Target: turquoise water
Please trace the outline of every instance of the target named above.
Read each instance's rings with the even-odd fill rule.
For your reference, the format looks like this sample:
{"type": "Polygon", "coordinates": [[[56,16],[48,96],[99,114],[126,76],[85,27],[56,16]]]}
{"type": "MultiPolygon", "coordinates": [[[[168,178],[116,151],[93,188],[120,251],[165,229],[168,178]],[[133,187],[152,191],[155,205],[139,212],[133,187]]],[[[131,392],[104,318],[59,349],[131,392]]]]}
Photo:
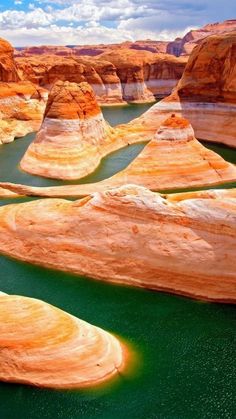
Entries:
{"type": "MultiPolygon", "coordinates": [[[[0,257],[0,289],[5,292],[39,298],[65,310],[72,314],[118,335],[132,347],[136,354],[136,364],[132,371],[125,371],[114,381],[99,389],[82,391],[55,391],[38,389],[28,386],[0,383],[0,419],[124,419],[236,419],[236,402],[235,398],[236,378],[235,356],[236,340],[236,308],[231,305],[202,303],[171,295],[128,287],[117,286],[21,263],[5,257],[0,257]]],[[[0,178],[21,183],[20,176],[26,176],[15,168],[30,139],[26,138],[0,148],[0,178]]],[[[109,175],[123,167],[137,155],[143,145],[139,145],[140,149],[131,146],[111,155],[94,177],[94,181],[109,175]]],[[[209,145],[231,162],[236,159],[236,151],[216,145],[209,145]]],[[[27,175],[27,184],[38,181],[40,185],[46,185],[49,181],[27,175]]],[[[116,121],[116,107],[108,110],[114,113],[112,121],[116,121]]],[[[4,199],[1,204],[13,201],[4,199]]],[[[21,198],[22,202],[30,198],[21,198]]],[[[130,108],[126,107],[127,114],[130,108]]]]}

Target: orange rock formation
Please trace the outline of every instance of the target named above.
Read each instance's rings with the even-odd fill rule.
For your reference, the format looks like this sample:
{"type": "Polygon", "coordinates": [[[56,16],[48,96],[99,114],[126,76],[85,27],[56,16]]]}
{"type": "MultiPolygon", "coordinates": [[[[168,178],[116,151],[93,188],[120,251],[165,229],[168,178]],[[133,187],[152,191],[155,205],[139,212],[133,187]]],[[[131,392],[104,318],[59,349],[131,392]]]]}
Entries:
{"type": "Polygon", "coordinates": [[[218,35],[211,36],[205,39],[195,48],[190,57],[182,77],[173,93],[168,97],[155,105],[139,118],[126,125],[127,135],[142,135],[147,138],[151,138],[159,127],[163,120],[174,112],[187,118],[191,123],[194,129],[197,138],[216,142],[220,142],[235,147],[236,145],[236,87],[236,32],[232,32],[228,34],[218,35]]]}
{"type": "Polygon", "coordinates": [[[156,97],[162,97],[169,94],[180,78],[186,64],[186,57],[177,58],[170,55],[153,53],[149,51],[122,48],[112,50],[95,57],[62,56],[48,55],[36,55],[16,58],[19,73],[23,79],[36,83],[46,88],[50,88],[54,82],[59,80],[79,83],[85,81],[89,83],[93,89],[99,102],[105,104],[109,104],[138,101],[143,102],[154,101],[156,97]]]}
{"type": "Polygon", "coordinates": [[[93,386],[114,376],[124,365],[124,350],[118,340],[110,334],[40,300],[19,296],[7,295],[0,292],[0,381],[28,384],[41,387],[60,388],[78,388],[86,386],[93,386]]]}
{"type": "Polygon", "coordinates": [[[19,77],[13,56],[14,51],[12,46],[5,40],[1,38],[0,39],[0,82],[15,82],[19,81],[19,77]]]}
{"type": "Polygon", "coordinates": [[[97,183],[93,183],[77,185],[68,185],[52,187],[29,187],[21,185],[5,184],[0,182],[0,186],[7,188],[10,191],[20,194],[55,197],[78,197],[85,196],[94,192],[102,191],[129,183],[144,186],[154,191],[169,190],[181,188],[209,186],[236,181],[236,167],[226,161],[214,152],[206,148],[195,139],[193,129],[186,119],[173,115],[162,124],[153,140],[151,140],[129,166],[120,172],[109,178],[97,183]]]}
{"type": "Polygon", "coordinates": [[[202,28],[194,30],[189,31],[183,38],[178,38],[174,41],[169,43],[167,46],[167,52],[174,55],[178,56],[183,55],[190,55],[196,45],[197,45],[205,38],[212,35],[217,35],[222,34],[236,30],[236,19],[228,20],[211,24],[208,24],[202,28]]]}
{"type": "Polygon", "coordinates": [[[86,83],[78,84],[60,81],[55,84],[50,93],[42,126],[33,142],[29,147],[20,164],[21,168],[29,173],[36,174],[47,177],[66,179],[73,179],[80,178],[94,171],[99,164],[102,157],[112,151],[126,144],[124,140],[115,135],[115,131],[106,123],[103,117],[94,95],[92,88],[86,83]]]}
{"type": "Polygon", "coordinates": [[[21,82],[13,57],[13,49],[7,41],[0,39],[0,144],[13,141],[15,137],[23,136],[38,129],[41,123],[47,96],[47,92],[43,89],[35,86],[28,82],[21,82]]]}
{"type": "MultiPolygon", "coordinates": [[[[227,190],[209,191],[168,196],[162,196],[136,185],[127,185],[121,188],[95,194],[82,200],[73,202],[59,199],[46,199],[19,204],[7,205],[0,208],[0,252],[21,260],[102,280],[160,290],[207,300],[223,302],[236,302],[236,274],[235,263],[236,241],[236,190],[227,190]]],[[[17,319],[17,313],[11,308],[13,320],[17,319]]],[[[37,330],[31,320],[30,325],[36,334],[37,330]]],[[[14,330],[19,331],[14,322],[14,330]]],[[[26,333],[21,333],[23,341],[26,333]]],[[[114,371],[114,361],[110,370],[114,371]]],[[[63,369],[63,378],[67,376],[63,369]]],[[[66,347],[65,353],[69,355],[66,347]]]]}
{"type": "Polygon", "coordinates": [[[15,83],[0,83],[0,144],[11,142],[17,137],[21,137],[31,132],[38,130],[41,124],[44,110],[48,94],[44,89],[36,86],[29,82],[19,82],[15,83]]]}

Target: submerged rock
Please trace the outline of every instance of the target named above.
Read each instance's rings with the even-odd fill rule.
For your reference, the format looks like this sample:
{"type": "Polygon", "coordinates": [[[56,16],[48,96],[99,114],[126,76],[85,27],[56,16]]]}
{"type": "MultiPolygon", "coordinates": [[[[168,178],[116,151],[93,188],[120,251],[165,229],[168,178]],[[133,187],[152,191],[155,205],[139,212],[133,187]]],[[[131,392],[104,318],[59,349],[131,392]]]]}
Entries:
{"type": "Polygon", "coordinates": [[[236,190],[218,190],[166,196],[157,194],[137,185],[128,185],[97,194],[79,201],[72,202],[60,199],[47,199],[0,207],[0,252],[21,260],[102,280],[137,286],[179,294],[201,299],[224,302],[236,302],[236,272],[235,268],[236,236],[236,190]]]}
{"type": "Polygon", "coordinates": [[[41,387],[60,388],[77,388],[96,385],[105,380],[109,379],[120,371],[124,365],[124,350],[116,337],[51,305],[36,299],[0,293],[0,381],[27,384],[41,387]]]}

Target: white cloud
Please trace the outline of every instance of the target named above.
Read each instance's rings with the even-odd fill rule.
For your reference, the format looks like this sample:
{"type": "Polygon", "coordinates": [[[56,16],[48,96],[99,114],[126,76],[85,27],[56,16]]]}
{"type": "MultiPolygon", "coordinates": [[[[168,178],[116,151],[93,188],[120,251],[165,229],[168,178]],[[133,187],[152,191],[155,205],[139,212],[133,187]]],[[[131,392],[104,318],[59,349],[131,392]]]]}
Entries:
{"type": "MultiPolygon", "coordinates": [[[[233,17],[236,13],[236,0],[224,0],[224,10],[221,6],[221,0],[214,0],[214,7],[212,7],[212,0],[167,0],[112,0],[104,0],[32,0],[27,9],[18,11],[10,9],[0,12],[0,36],[6,38],[16,46],[47,44],[72,44],[107,43],[149,38],[164,40],[171,40],[186,33],[186,28],[199,27],[208,22],[233,17]]],[[[15,0],[15,4],[20,4],[23,0],[15,0]]]]}
{"type": "Polygon", "coordinates": [[[47,27],[29,28],[23,27],[16,30],[8,29],[4,30],[0,30],[0,36],[9,40],[14,46],[39,45],[63,45],[68,44],[73,45],[80,44],[117,43],[122,42],[125,40],[134,41],[138,39],[145,39],[149,38],[163,40],[169,40],[173,39],[177,36],[181,36],[187,31],[162,31],[158,33],[136,29],[135,31],[123,28],[109,28],[100,25],[96,22],[91,22],[93,23],[85,26],[76,26],[78,27],[52,25],[47,27]]]}

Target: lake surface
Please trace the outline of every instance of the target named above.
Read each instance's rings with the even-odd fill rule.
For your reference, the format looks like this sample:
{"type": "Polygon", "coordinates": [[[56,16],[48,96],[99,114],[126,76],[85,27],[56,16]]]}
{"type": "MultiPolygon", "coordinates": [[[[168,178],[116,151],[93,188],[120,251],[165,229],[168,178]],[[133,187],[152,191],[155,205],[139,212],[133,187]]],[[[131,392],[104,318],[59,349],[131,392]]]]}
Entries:
{"type": "MultiPolygon", "coordinates": [[[[42,299],[78,317],[114,333],[122,338],[135,351],[135,364],[132,370],[123,372],[117,379],[95,390],[71,391],[55,391],[38,389],[28,386],[9,384],[0,384],[0,419],[127,419],[236,419],[236,402],[235,398],[236,378],[235,356],[236,342],[236,308],[231,305],[203,303],[167,294],[114,285],[50,270],[18,262],[5,257],[0,257],[0,290],[10,294],[18,294],[42,299]]],[[[37,185],[59,184],[63,183],[27,175],[17,169],[17,164],[33,137],[32,135],[8,145],[0,147],[0,179],[37,185]]],[[[111,175],[127,165],[141,150],[144,144],[138,144],[119,151],[104,159],[100,168],[88,181],[95,181],[111,175]]],[[[145,110],[137,105],[123,107],[105,108],[106,117],[113,124],[127,121],[145,110]]],[[[223,146],[206,144],[230,161],[236,162],[236,151],[223,146]]],[[[2,200],[2,205],[8,202],[15,202],[12,200],[2,200]]]]}

